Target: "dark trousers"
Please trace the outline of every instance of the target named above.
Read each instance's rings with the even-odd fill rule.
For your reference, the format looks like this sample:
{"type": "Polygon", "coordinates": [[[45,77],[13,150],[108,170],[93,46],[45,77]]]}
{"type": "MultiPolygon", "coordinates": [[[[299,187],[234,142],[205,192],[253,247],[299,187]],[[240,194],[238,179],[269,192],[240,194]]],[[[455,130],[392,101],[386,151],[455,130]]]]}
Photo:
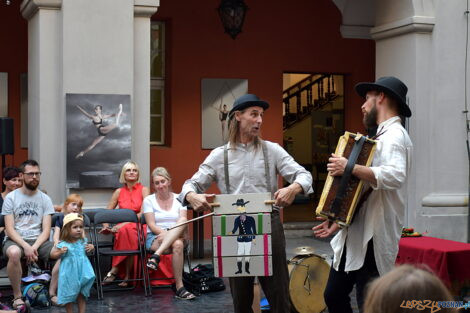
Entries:
{"type": "Polygon", "coordinates": [[[347,272],[344,271],[346,258],[346,247],[344,247],[343,255],[342,255],[338,271],[331,267],[330,274],[324,294],[325,301],[328,307],[329,313],[352,313],[349,294],[350,294],[355,284],[356,286],[356,297],[360,313],[362,310],[365,298],[367,285],[370,281],[379,276],[375,261],[372,239],[370,240],[367,247],[367,250],[363,266],[359,270],[347,272]]]}
{"type": "MultiPolygon", "coordinates": [[[[268,301],[270,306],[270,312],[275,313],[285,313],[290,312],[290,305],[288,285],[289,283],[289,277],[286,258],[284,230],[278,212],[274,210],[271,216],[272,238],[272,254],[273,276],[259,277],[259,282],[268,301]]],[[[232,277],[229,278],[235,313],[253,313],[252,307],[253,299],[253,289],[254,277],[232,277]]]]}

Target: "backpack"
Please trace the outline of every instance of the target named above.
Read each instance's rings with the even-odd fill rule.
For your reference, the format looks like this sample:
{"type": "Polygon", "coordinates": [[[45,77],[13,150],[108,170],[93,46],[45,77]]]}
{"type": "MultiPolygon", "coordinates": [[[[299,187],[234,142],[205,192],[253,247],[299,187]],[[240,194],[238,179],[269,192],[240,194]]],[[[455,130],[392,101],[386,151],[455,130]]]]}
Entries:
{"type": "Polygon", "coordinates": [[[31,283],[25,286],[23,290],[23,296],[29,303],[33,307],[39,309],[45,309],[50,307],[51,305],[49,298],[48,288],[47,285],[35,282],[36,283],[31,283]]]}
{"type": "Polygon", "coordinates": [[[197,294],[219,291],[225,290],[225,285],[222,279],[214,276],[214,270],[212,264],[199,264],[192,269],[191,269],[189,273],[183,271],[183,283],[186,289],[191,292],[197,294]]]}

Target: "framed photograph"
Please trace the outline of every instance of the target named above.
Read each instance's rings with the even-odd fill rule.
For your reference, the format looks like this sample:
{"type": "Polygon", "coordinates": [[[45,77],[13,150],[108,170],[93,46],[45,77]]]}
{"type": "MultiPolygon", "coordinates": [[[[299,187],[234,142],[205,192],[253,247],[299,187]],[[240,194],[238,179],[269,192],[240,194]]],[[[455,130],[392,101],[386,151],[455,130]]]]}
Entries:
{"type": "Polygon", "coordinates": [[[228,114],[231,109],[236,98],[240,97],[248,92],[248,79],[202,79],[201,87],[202,121],[202,149],[212,149],[222,145],[226,142],[228,130],[228,114]]]}
{"type": "Polygon", "coordinates": [[[67,151],[67,188],[115,188],[120,186],[119,177],[123,164],[131,158],[131,120],[130,95],[90,94],[66,94],[67,151]]]}

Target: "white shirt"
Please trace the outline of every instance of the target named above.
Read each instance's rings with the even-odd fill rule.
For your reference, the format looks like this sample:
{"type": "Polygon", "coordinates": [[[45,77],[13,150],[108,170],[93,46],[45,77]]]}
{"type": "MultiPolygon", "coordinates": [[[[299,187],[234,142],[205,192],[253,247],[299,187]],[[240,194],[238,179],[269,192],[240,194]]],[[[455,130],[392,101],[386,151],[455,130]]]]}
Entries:
{"type": "MultiPolygon", "coordinates": [[[[180,217],[181,210],[186,210],[186,207],[182,206],[180,202],[176,199],[176,194],[172,193],[173,199],[172,206],[170,210],[163,210],[159,205],[154,194],[149,195],[144,198],[142,206],[143,208],[143,213],[154,213],[155,217],[155,224],[163,229],[170,228],[168,227],[174,226],[180,217]]],[[[150,228],[151,227],[147,227],[147,233],[152,232],[150,228]]]]}
{"type": "MultiPolygon", "coordinates": [[[[268,160],[271,183],[271,190],[267,190],[264,158],[262,148],[255,149],[254,143],[244,144],[238,143],[233,147],[230,145],[228,149],[228,167],[230,188],[231,194],[258,193],[270,191],[272,193],[277,192],[277,174],[279,174],[290,183],[296,182],[301,186],[305,194],[312,193],[312,175],[301,166],[281,147],[276,143],[266,141],[268,160]]],[[[222,194],[228,194],[225,183],[224,162],[224,145],[214,149],[200,166],[198,171],[188,180],[183,185],[179,200],[184,203],[187,192],[193,191],[197,193],[201,193],[208,189],[213,182],[216,182],[218,187],[222,194]]]]}
{"type": "Polygon", "coordinates": [[[377,181],[376,186],[366,183],[364,190],[372,187],[373,191],[367,200],[357,213],[353,222],[348,228],[341,229],[331,242],[334,253],[333,267],[338,270],[345,243],[347,248],[345,268],[346,272],[358,270],[363,266],[369,240],[373,239],[375,261],[380,275],[384,274],[393,268],[396,258],[403,225],[405,211],[406,181],[411,164],[412,143],[406,131],[402,126],[400,118],[397,116],[380,123],[377,134],[384,132],[379,138],[371,168],[377,181]]]}

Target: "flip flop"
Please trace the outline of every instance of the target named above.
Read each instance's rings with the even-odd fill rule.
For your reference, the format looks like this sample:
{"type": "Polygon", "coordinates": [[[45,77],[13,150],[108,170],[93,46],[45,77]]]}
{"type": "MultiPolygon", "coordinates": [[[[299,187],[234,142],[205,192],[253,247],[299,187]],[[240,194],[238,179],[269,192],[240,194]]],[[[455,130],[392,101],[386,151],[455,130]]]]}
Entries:
{"type": "Polygon", "coordinates": [[[113,283],[114,281],[117,277],[117,275],[111,272],[108,272],[106,276],[104,278],[102,282],[102,285],[107,285],[113,283]]]}

